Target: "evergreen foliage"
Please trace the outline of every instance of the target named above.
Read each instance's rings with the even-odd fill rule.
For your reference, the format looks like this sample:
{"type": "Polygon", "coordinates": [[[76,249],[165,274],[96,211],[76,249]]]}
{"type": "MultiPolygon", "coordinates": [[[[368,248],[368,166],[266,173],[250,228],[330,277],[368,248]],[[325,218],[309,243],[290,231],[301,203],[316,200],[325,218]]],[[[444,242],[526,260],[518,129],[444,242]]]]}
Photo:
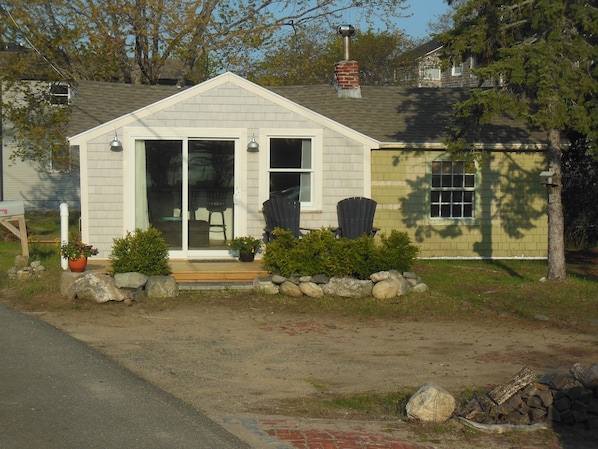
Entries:
{"type": "Polygon", "coordinates": [[[468,99],[458,104],[455,109],[455,124],[447,133],[447,146],[454,158],[469,160],[481,159],[483,151],[475,146],[481,127],[495,117],[506,115],[522,120],[532,129],[545,131],[547,136],[546,156],[548,168],[554,172],[557,183],[550,188],[548,199],[548,280],[564,280],[566,276],[564,253],[564,225],[562,201],[562,153],[561,134],[573,131],[587,136],[594,147],[598,133],[598,111],[596,97],[598,90],[598,8],[585,0],[509,0],[497,2],[489,0],[465,0],[457,8],[453,18],[454,28],[437,36],[444,46],[446,66],[457,63],[474,56],[479,68],[473,71],[481,83],[492,80],[495,88],[475,88],[468,99]]]}
{"type": "Polygon", "coordinates": [[[148,276],[159,275],[167,275],[171,273],[168,261],[168,247],[162,235],[157,229],[151,227],[146,230],[136,229],[134,233],[127,232],[126,236],[122,238],[115,238],[110,258],[112,266],[112,274],[131,272],[137,272],[142,273],[148,276]]]}
{"type": "Polygon", "coordinates": [[[379,242],[365,235],[356,239],[338,238],[331,229],[325,228],[308,233],[300,239],[296,239],[290,231],[276,228],[274,232],[276,238],[271,242],[267,244],[264,256],[264,263],[269,270],[287,277],[295,275],[310,276],[321,274],[329,276],[352,276],[362,279],[367,279],[372,273],[387,270],[407,271],[415,261],[419,249],[411,243],[407,234],[392,230],[389,236],[381,233],[379,242]]]}

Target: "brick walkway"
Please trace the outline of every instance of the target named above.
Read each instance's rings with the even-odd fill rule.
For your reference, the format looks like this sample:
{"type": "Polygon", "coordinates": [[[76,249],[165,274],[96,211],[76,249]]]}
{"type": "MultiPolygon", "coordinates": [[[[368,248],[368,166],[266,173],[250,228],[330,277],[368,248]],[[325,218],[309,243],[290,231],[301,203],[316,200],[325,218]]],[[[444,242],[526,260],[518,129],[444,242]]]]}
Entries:
{"type": "Polygon", "coordinates": [[[354,431],[306,430],[295,428],[290,428],[289,423],[285,421],[270,420],[261,422],[262,427],[265,428],[268,435],[281,441],[289,443],[296,449],[432,449],[432,446],[422,446],[380,435],[376,435],[369,432],[354,431]]]}

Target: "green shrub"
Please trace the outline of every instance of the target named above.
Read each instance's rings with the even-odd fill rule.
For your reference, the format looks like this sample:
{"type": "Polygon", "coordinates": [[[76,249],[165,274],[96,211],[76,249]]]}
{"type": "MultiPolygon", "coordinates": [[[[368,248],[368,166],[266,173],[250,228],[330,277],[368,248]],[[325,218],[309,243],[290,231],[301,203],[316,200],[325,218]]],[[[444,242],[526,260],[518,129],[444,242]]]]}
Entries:
{"type": "Polygon", "coordinates": [[[268,269],[287,277],[294,275],[309,275],[324,274],[328,276],[352,276],[365,279],[375,272],[385,270],[393,270],[404,271],[408,270],[415,260],[419,249],[411,244],[407,234],[393,230],[389,237],[381,233],[379,242],[365,235],[356,239],[337,238],[331,228],[323,228],[306,234],[302,239],[296,239],[289,231],[278,229],[274,230],[275,239],[266,245],[264,257],[264,263],[268,269]]]}
{"type": "Polygon", "coordinates": [[[113,240],[114,244],[110,258],[112,265],[112,274],[130,272],[139,272],[148,276],[157,275],[166,275],[170,274],[170,269],[168,263],[168,247],[160,232],[156,229],[152,227],[145,231],[137,228],[132,235],[129,231],[126,236],[122,238],[116,238],[113,240]]]}
{"type": "Polygon", "coordinates": [[[415,261],[419,251],[418,246],[412,245],[407,233],[392,230],[388,237],[384,234],[380,234],[380,242],[378,250],[376,254],[376,264],[374,272],[393,269],[401,272],[408,271],[415,261]]]}

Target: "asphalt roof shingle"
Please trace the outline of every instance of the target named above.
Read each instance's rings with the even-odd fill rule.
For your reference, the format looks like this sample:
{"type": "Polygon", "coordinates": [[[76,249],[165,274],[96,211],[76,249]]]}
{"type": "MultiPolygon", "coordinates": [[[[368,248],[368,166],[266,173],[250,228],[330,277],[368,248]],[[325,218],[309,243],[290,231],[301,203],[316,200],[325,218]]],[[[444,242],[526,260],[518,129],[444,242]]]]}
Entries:
{"type": "MultiPolygon", "coordinates": [[[[467,93],[465,89],[413,88],[390,86],[361,86],[362,98],[342,98],[338,96],[334,87],[329,85],[307,85],[303,86],[271,86],[266,89],[382,143],[391,144],[426,144],[443,142],[446,128],[451,122],[453,104],[464,99],[467,93]]],[[[181,91],[176,87],[120,84],[90,81],[83,81],[79,84],[73,107],[73,113],[68,132],[70,136],[77,134],[154,103],[181,91]]],[[[542,134],[529,132],[524,126],[514,120],[504,117],[483,128],[479,139],[486,143],[512,143],[535,144],[542,143],[546,140],[542,134]]]]}

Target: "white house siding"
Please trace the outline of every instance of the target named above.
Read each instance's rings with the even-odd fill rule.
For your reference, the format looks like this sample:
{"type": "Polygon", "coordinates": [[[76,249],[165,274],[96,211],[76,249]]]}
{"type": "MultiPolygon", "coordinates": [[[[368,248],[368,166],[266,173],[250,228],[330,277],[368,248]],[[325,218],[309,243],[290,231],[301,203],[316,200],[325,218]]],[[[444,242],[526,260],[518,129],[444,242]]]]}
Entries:
{"type": "MultiPolygon", "coordinates": [[[[54,209],[58,212],[60,203],[65,202],[73,209],[79,209],[80,205],[79,188],[79,174],[77,169],[70,173],[63,173],[55,171],[42,170],[38,163],[27,161],[12,161],[10,157],[16,149],[15,143],[13,139],[13,124],[3,118],[2,127],[2,157],[0,169],[2,176],[2,194],[0,201],[17,200],[23,200],[26,210],[39,210],[54,209]]],[[[15,101],[15,93],[2,88],[2,95],[5,102],[15,101]]],[[[36,83],[42,86],[47,86],[47,83],[36,83]]]]}
{"type": "Polygon", "coordinates": [[[238,136],[241,150],[244,154],[244,166],[235,175],[235,181],[240,187],[241,194],[238,199],[246,213],[246,221],[241,217],[235,217],[243,224],[239,231],[243,235],[262,236],[264,223],[260,205],[267,199],[268,191],[260,183],[266,176],[266,152],[268,131],[278,130],[319,133],[321,144],[315,151],[322,151],[321,164],[317,169],[322,175],[316,185],[322,195],[315,209],[302,211],[301,226],[311,228],[337,225],[336,203],[344,197],[369,195],[370,185],[369,148],[362,142],[348,138],[332,126],[325,126],[326,120],[300,109],[277,96],[272,102],[270,93],[261,96],[262,89],[242,86],[234,82],[227,82],[189,98],[189,92],[183,94],[187,97],[179,101],[175,96],[149,108],[156,109],[134,114],[115,120],[112,128],[107,124],[87,146],[85,155],[81,157],[82,173],[83,235],[86,240],[100,248],[99,258],[108,258],[114,238],[122,236],[128,229],[124,219],[125,187],[126,166],[132,143],[125,139],[123,153],[113,153],[108,150],[108,144],[116,131],[119,136],[126,136],[129,129],[142,127],[148,129],[155,128],[176,130],[182,128],[197,129],[198,133],[189,137],[210,137],[208,129],[231,129],[233,138],[243,129],[244,135],[238,136]],[[246,153],[247,142],[254,134],[260,145],[260,153],[246,153]]]}
{"type": "Polygon", "coordinates": [[[0,200],[23,200],[26,210],[54,210],[58,211],[60,203],[66,202],[71,209],[79,209],[80,205],[79,190],[79,178],[78,173],[43,172],[36,169],[35,163],[29,162],[11,162],[9,156],[14,148],[8,143],[3,146],[2,170],[3,184],[3,196],[0,200]]]}

